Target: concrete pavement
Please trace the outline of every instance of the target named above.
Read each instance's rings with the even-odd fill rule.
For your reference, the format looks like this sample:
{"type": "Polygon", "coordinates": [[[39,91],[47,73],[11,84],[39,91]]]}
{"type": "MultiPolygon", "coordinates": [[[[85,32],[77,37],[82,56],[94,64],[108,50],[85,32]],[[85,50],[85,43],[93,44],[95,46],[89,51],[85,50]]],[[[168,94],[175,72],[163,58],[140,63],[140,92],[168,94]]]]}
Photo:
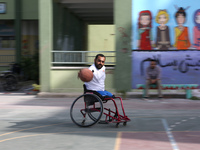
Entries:
{"type": "Polygon", "coordinates": [[[34,95],[27,95],[23,93],[1,93],[0,98],[0,149],[11,150],[15,149],[24,150],[56,150],[89,150],[134,150],[183,150],[200,149],[200,101],[196,101],[178,98],[174,99],[172,98],[160,100],[153,98],[148,101],[145,101],[139,98],[128,98],[123,101],[126,113],[126,114],[131,120],[125,127],[120,123],[119,128],[115,128],[115,124],[97,124],[88,128],[81,128],[75,125],[71,120],[69,114],[70,106],[75,98],[71,97],[61,98],[39,98],[34,95]]]}

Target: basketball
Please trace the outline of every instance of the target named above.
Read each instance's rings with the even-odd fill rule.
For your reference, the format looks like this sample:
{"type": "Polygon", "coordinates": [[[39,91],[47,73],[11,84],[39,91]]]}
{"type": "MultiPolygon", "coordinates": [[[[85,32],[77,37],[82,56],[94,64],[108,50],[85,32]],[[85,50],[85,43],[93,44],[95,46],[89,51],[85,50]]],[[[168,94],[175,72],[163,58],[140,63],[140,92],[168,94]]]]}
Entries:
{"type": "Polygon", "coordinates": [[[90,70],[86,68],[82,69],[81,69],[78,74],[78,77],[84,82],[88,82],[92,80],[93,76],[93,72],[90,70]]]}

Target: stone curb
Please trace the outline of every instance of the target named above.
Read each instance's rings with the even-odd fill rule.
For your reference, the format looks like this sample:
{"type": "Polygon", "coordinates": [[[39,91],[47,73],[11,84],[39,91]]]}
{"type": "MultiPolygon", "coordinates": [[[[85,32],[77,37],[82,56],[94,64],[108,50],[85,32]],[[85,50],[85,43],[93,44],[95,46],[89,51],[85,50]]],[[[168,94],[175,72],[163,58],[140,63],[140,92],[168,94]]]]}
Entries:
{"type": "MultiPolygon", "coordinates": [[[[59,93],[43,92],[39,92],[38,94],[37,92],[37,97],[42,98],[75,98],[83,94],[84,93],[59,93]]],[[[184,98],[184,100],[186,96],[184,92],[182,94],[182,92],[180,93],[166,93],[162,94],[164,95],[164,98],[184,98]]],[[[142,98],[142,93],[138,92],[129,92],[126,94],[126,98],[142,98]]],[[[153,93],[149,96],[153,98],[155,97],[155,98],[157,97],[157,93],[153,93]]],[[[123,97],[119,94],[115,94],[114,95],[119,96],[123,97]]]]}
{"type": "Polygon", "coordinates": [[[42,98],[74,98],[79,96],[83,94],[81,93],[57,93],[43,92],[39,92],[37,95],[37,97],[42,98]]]}

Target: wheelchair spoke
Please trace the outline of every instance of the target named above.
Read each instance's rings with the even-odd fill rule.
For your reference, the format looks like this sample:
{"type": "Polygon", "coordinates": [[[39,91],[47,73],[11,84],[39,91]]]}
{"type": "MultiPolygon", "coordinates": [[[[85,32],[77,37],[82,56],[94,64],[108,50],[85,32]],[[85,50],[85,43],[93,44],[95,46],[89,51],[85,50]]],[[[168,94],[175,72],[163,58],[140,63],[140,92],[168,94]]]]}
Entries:
{"type": "Polygon", "coordinates": [[[101,99],[97,96],[93,94],[84,94],[77,98],[72,104],[70,111],[70,115],[73,122],[77,125],[82,127],[86,127],[91,126],[98,122],[100,119],[102,115],[103,111],[103,105],[101,99]]]}

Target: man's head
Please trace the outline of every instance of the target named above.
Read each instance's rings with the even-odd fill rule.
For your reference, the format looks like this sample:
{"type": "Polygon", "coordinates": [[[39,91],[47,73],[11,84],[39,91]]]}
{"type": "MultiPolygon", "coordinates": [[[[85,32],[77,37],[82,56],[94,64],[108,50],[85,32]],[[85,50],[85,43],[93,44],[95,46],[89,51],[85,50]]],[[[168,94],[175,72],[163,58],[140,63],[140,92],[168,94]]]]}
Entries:
{"type": "Polygon", "coordinates": [[[151,68],[154,69],[156,65],[156,61],[155,60],[151,60],[150,65],[151,68]]]}
{"type": "Polygon", "coordinates": [[[100,69],[104,66],[105,60],[106,59],[104,55],[102,54],[97,54],[94,60],[94,63],[97,69],[100,69]]]}

